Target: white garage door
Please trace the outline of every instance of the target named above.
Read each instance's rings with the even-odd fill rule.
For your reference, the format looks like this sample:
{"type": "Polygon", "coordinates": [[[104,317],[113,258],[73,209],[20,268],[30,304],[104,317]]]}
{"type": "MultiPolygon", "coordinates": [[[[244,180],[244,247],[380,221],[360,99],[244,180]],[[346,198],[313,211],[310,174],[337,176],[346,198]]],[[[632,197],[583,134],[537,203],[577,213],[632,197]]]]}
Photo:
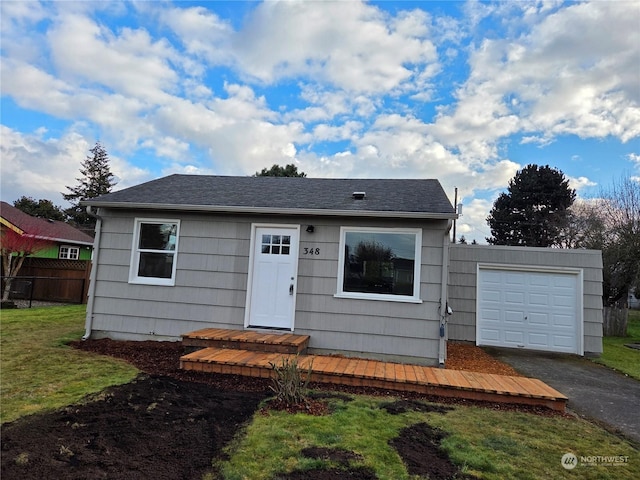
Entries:
{"type": "Polygon", "coordinates": [[[578,274],[525,271],[484,268],[478,268],[477,316],[477,345],[510,347],[581,354],[580,341],[582,333],[578,297],[578,274]]]}

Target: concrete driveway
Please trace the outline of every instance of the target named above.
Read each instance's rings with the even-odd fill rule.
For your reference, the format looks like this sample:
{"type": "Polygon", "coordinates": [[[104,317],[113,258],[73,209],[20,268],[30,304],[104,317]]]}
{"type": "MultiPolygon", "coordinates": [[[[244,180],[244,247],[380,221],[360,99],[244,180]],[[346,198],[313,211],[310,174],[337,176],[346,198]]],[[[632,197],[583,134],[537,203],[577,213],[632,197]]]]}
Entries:
{"type": "Polygon", "coordinates": [[[568,397],[568,408],[579,415],[602,424],[610,430],[620,434],[640,447],[640,381],[631,378],[578,356],[552,353],[501,348],[483,348],[489,353],[498,359],[510,365],[523,375],[540,379],[568,397]]]}

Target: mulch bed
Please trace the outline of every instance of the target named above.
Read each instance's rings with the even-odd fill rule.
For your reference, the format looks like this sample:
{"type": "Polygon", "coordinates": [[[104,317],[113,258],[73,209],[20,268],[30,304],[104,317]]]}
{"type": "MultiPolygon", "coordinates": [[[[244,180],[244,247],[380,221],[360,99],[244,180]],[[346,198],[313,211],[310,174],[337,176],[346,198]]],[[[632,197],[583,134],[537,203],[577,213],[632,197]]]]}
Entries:
{"type": "MultiPolygon", "coordinates": [[[[4,479],[154,479],[200,479],[206,472],[212,472],[212,459],[222,459],[224,447],[252,416],[262,401],[272,394],[269,380],[180,370],[178,360],[184,351],[178,342],[123,342],[104,339],[71,343],[75,348],[124,359],[144,372],[129,384],[110,388],[80,404],[70,406],[51,413],[32,415],[2,426],[2,448],[0,476],[4,479]]],[[[427,475],[432,479],[465,478],[438,448],[442,434],[425,425],[408,428],[393,443],[412,474],[427,475]]],[[[445,414],[450,407],[427,405],[423,396],[378,390],[370,388],[322,385],[322,392],[310,399],[308,405],[298,407],[310,414],[327,414],[322,406],[330,396],[342,396],[346,393],[361,393],[392,396],[399,399],[384,406],[391,413],[428,409],[445,414]]],[[[316,480],[348,478],[365,480],[377,478],[370,469],[354,464],[359,458],[357,453],[330,449],[310,449],[304,454],[312,458],[330,458],[338,466],[334,468],[284,474],[276,478],[316,480]]],[[[506,372],[505,365],[483,355],[481,350],[464,344],[450,344],[448,366],[461,367],[494,373],[506,372]]],[[[484,403],[488,408],[524,410],[553,415],[553,411],[484,403]]],[[[470,404],[474,402],[429,398],[450,403],[470,404]]]]}

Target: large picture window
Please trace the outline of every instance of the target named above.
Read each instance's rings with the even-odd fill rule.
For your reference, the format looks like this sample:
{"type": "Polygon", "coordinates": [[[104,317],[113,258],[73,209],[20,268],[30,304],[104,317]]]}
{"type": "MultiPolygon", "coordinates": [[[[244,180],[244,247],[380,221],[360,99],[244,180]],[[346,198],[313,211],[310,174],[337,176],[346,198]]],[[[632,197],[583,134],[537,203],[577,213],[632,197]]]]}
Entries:
{"type": "Polygon", "coordinates": [[[337,297],[364,298],[368,299],[419,302],[421,231],[416,229],[373,229],[342,227],[341,232],[340,259],[337,297]]]}
{"type": "Polygon", "coordinates": [[[130,282],[157,285],[175,285],[175,280],[177,249],[179,230],[179,220],[136,219],[130,274],[130,282]]]}

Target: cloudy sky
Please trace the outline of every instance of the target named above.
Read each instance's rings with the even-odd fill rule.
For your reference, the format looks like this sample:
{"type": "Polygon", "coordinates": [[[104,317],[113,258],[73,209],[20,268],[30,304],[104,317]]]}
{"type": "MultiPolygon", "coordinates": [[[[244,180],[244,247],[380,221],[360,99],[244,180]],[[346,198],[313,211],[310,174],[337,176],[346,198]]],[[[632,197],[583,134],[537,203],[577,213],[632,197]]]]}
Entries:
{"type": "Polygon", "coordinates": [[[97,140],[106,147],[119,189],[172,173],[250,175],[266,166],[294,163],[311,177],[438,178],[452,199],[455,186],[464,208],[457,232],[480,242],[490,235],[485,219],[493,201],[517,170],[531,162],[560,168],[584,198],[624,175],[640,180],[640,1],[401,2],[315,1],[221,2],[192,1],[88,2],[5,1],[0,2],[1,56],[1,198],[9,203],[24,195],[64,205],[60,192],[77,183],[80,164],[97,140]]]}

